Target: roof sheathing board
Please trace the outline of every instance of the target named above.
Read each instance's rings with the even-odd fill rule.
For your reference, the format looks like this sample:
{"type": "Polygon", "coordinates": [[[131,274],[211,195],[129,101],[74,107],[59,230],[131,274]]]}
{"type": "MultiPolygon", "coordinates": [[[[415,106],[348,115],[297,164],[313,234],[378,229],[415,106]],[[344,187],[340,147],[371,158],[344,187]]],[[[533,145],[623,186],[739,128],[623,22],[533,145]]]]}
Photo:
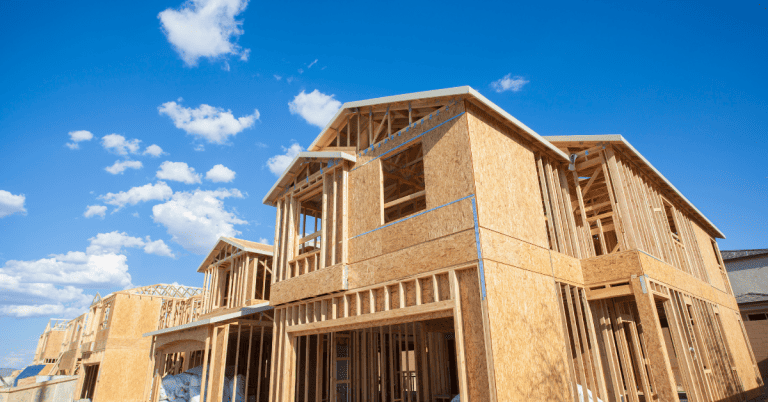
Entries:
{"type": "Polygon", "coordinates": [[[545,136],[544,139],[554,144],[560,143],[565,146],[568,146],[564,143],[572,143],[585,142],[596,143],[603,142],[623,145],[632,155],[640,160],[655,175],[663,181],[671,192],[679,198],[685,205],[689,207],[702,222],[710,226],[710,229],[720,238],[725,239],[725,235],[702,213],[662,174],[620,134],[611,134],[609,135],[586,135],[564,136],[545,136]]]}
{"type": "Polygon", "coordinates": [[[265,250],[261,248],[271,248],[271,246],[234,238],[220,237],[216,244],[209,253],[197,270],[197,272],[204,272],[206,268],[210,265],[210,261],[219,253],[221,247],[225,244],[230,245],[247,252],[250,252],[266,256],[273,256],[273,252],[265,250]],[[258,248],[250,247],[246,243],[252,243],[263,247],[258,248]]]}
{"type": "Polygon", "coordinates": [[[486,98],[481,94],[469,86],[458,87],[450,88],[383,97],[345,103],[328,124],[308,148],[309,151],[315,151],[321,148],[320,144],[325,143],[326,139],[332,134],[339,118],[346,115],[353,109],[388,103],[405,102],[423,99],[458,96],[465,95],[476,99],[481,104],[520,129],[522,133],[530,137],[532,140],[558,156],[564,161],[568,161],[568,156],[537,133],[515,118],[507,112],[486,98]]]}

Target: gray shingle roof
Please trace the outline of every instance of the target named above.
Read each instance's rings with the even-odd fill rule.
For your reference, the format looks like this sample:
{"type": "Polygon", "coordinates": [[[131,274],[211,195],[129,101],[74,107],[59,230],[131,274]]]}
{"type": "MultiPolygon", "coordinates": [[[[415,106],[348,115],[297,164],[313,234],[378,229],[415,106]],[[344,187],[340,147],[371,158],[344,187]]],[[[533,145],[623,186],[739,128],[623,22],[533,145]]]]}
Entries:
{"type": "Polygon", "coordinates": [[[757,302],[768,301],[768,294],[760,293],[748,293],[736,296],[737,304],[748,303],[752,303],[757,302]]]}
{"type": "Polygon", "coordinates": [[[723,260],[730,260],[734,259],[755,256],[764,255],[768,254],[768,249],[753,249],[749,250],[721,250],[721,253],[723,260]]]}

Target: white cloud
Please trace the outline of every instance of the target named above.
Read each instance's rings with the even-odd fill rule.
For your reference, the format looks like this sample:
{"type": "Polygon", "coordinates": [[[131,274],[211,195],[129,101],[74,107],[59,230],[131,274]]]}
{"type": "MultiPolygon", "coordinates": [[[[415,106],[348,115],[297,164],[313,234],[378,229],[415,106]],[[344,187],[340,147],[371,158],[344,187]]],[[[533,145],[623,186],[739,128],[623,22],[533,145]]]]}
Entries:
{"type": "Polygon", "coordinates": [[[235,177],[236,173],[232,170],[228,168],[221,164],[217,164],[211,169],[206,173],[206,179],[213,182],[223,182],[227,183],[232,181],[235,177]]]}
{"type": "Polygon", "coordinates": [[[155,144],[151,144],[153,145],[148,146],[143,153],[143,155],[149,155],[154,157],[158,157],[164,154],[166,154],[162,149],[161,147],[155,144]]]}
{"type": "Polygon", "coordinates": [[[147,236],[147,241],[144,247],[144,252],[148,254],[152,254],[174,258],[175,256],[172,252],[169,246],[162,240],[150,241],[149,236],[147,236]]]}
{"type": "Polygon", "coordinates": [[[104,218],[107,208],[106,206],[98,205],[88,205],[84,214],[82,215],[86,218],[89,218],[94,216],[98,216],[102,218],[104,218]]]}
{"type": "Polygon", "coordinates": [[[270,244],[270,241],[266,238],[261,237],[260,239],[259,237],[258,243],[266,244],[270,244]]]}
{"type": "Polygon", "coordinates": [[[277,176],[281,175],[293,160],[303,149],[298,143],[293,143],[289,148],[282,147],[285,153],[283,154],[276,155],[268,159],[267,166],[271,172],[277,176]]]}
{"type": "Polygon", "coordinates": [[[171,197],[173,193],[172,189],[163,181],[159,181],[155,184],[149,183],[140,187],[133,187],[126,192],[110,193],[98,197],[107,204],[116,206],[116,211],[127,205],[135,205],[140,202],[144,202],[154,200],[165,200],[171,197]]]}
{"type": "Polygon", "coordinates": [[[260,115],[259,111],[255,109],[253,114],[235,118],[231,110],[211,106],[203,103],[196,109],[184,107],[172,101],[162,104],[158,109],[159,113],[169,116],[173,121],[175,126],[198,139],[204,140],[209,143],[222,144],[228,140],[229,136],[233,136],[250,127],[259,119],[260,115]]]}
{"type": "Polygon", "coordinates": [[[9,215],[16,213],[26,214],[26,210],[24,206],[26,196],[22,194],[16,195],[4,190],[0,190],[0,218],[9,215]]]}
{"type": "Polygon", "coordinates": [[[141,141],[137,139],[127,140],[124,136],[117,134],[110,134],[102,137],[102,146],[109,151],[119,155],[136,154],[140,148],[139,144],[141,141]]]}
{"type": "Polygon", "coordinates": [[[310,124],[323,128],[326,126],[340,108],[342,103],[334,98],[335,95],[328,95],[321,93],[316,89],[308,94],[303,90],[288,104],[291,114],[298,114],[310,124]]]}
{"type": "Polygon", "coordinates": [[[244,32],[241,28],[242,22],[235,19],[247,6],[248,0],[187,0],[178,10],[166,9],[158,14],[162,28],[168,40],[188,66],[196,66],[200,58],[216,59],[226,55],[240,55],[242,59],[248,59],[249,49],[244,50],[234,42],[244,32]]]}
{"type": "Polygon", "coordinates": [[[491,83],[492,89],[499,93],[507,91],[517,92],[520,91],[525,84],[529,83],[529,81],[520,76],[511,77],[511,73],[498,80],[491,83]]]}
{"type": "Polygon", "coordinates": [[[282,79],[282,76],[275,74],[273,75],[276,80],[279,81],[282,79]]]}
{"type": "Polygon", "coordinates": [[[315,59],[314,61],[309,64],[307,68],[309,69],[310,68],[318,62],[318,59],[315,59]]]}
{"type": "Polygon", "coordinates": [[[53,254],[46,258],[27,261],[9,260],[0,269],[0,291],[4,296],[0,301],[0,315],[9,315],[17,317],[24,317],[46,315],[79,315],[91,302],[93,295],[85,294],[83,288],[106,287],[131,288],[131,276],[128,271],[127,256],[122,254],[125,247],[143,248],[145,253],[174,257],[170,249],[162,240],[152,241],[149,236],[143,239],[115,231],[110,233],[100,233],[91,239],[86,251],[70,251],[65,254],[53,254]]]}
{"type": "Polygon", "coordinates": [[[213,247],[220,236],[235,236],[241,233],[233,226],[247,224],[247,221],[238,218],[235,212],[226,210],[224,206],[223,200],[230,197],[243,198],[242,193],[236,189],[221,189],[214,191],[205,191],[198,189],[191,192],[176,192],[168,202],[156,205],[152,208],[154,221],[165,226],[173,241],[179,244],[187,250],[197,254],[205,254],[213,247]]]}
{"type": "Polygon", "coordinates": [[[85,141],[89,141],[93,138],[93,134],[88,131],[84,130],[79,130],[77,131],[72,131],[68,133],[72,142],[66,143],[66,146],[74,150],[79,148],[79,142],[85,141]]]}
{"type": "Polygon", "coordinates": [[[176,162],[164,161],[161,165],[156,174],[157,178],[165,180],[177,181],[189,184],[201,183],[201,175],[195,173],[195,169],[189,166],[184,162],[176,162]]]}
{"type": "Polygon", "coordinates": [[[86,254],[90,255],[111,254],[118,254],[123,248],[134,247],[143,247],[145,243],[141,238],[129,236],[124,232],[122,233],[115,231],[108,233],[100,233],[96,236],[89,239],[90,245],[86,250],[86,254]]]}
{"type": "Polygon", "coordinates": [[[105,168],[105,171],[114,175],[118,174],[122,174],[126,169],[141,169],[143,166],[142,162],[139,161],[127,160],[122,161],[118,160],[111,166],[105,168]]]}

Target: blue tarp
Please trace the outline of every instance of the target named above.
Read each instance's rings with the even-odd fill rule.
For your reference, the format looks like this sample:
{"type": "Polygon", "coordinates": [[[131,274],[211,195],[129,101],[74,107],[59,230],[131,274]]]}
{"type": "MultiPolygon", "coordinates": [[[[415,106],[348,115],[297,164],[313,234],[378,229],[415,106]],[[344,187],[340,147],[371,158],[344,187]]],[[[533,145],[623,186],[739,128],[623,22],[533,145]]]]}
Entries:
{"type": "Polygon", "coordinates": [[[35,376],[39,374],[46,365],[30,365],[25,368],[14,380],[14,387],[16,387],[18,383],[18,380],[26,378],[35,376]]]}

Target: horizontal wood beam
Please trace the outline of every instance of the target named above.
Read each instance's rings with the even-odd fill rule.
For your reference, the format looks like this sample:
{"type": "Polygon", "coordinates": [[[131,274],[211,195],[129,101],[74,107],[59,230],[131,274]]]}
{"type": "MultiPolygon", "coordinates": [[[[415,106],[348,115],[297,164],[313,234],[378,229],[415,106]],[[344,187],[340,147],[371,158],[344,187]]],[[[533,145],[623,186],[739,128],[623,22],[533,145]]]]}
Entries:
{"type": "Polygon", "coordinates": [[[293,336],[301,336],[360,329],[375,326],[391,325],[409,322],[417,321],[421,318],[443,318],[452,316],[455,305],[455,300],[446,300],[443,301],[408,307],[373,313],[364,314],[357,316],[334,319],[292,326],[287,326],[287,332],[293,336]]]}
{"type": "Polygon", "coordinates": [[[420,191],[398,199],[387,203],[384,205],[384,209],[406,202],[425,195],[425,190],[420,191]]]}

